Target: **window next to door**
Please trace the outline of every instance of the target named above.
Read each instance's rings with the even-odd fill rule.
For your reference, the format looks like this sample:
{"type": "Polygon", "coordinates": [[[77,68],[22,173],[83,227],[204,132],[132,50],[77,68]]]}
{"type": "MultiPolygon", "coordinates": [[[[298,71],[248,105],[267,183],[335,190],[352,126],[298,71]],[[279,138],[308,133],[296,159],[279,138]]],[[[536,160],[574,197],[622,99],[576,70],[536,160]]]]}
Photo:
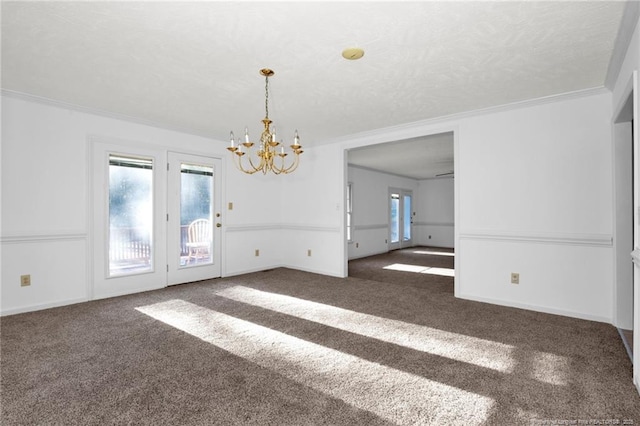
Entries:
{"type": "Polygon", "coordinates": [[[109,276],[147,272],[152,270],[153,190],[153,161],[149,158],[130,157],[111,154],[109,158],[109,239],[108,243],[109,259],[109,276]]]}

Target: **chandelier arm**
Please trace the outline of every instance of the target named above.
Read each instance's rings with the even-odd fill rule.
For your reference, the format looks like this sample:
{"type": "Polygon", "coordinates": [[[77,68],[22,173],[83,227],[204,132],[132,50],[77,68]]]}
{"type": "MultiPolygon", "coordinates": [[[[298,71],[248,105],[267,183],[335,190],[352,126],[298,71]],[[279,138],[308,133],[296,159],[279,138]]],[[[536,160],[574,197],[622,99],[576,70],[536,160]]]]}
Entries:
{"type": "Polygon", "coordinates": [[[294,171],[298,167],[299,161],[299,154],[294,153],[294,159],[291,165],[286,169],[285,169],[284,173],[290,173],[294,171]]]}
{"type": "Polygon", "coordinates": [[[299,160],[299,154],[294,153],[295,157],[291,164],[287,167],[285,163],[285,157],[281,157],[281,166],[276,169],[278,169],[278,173],[276,174],[287,174],[292,172],[297,168],[299,160]]]}
{"type": "Polygon", "coordinates": [[[277,175],[284,173],[284,167],[279,167],[274,164],[273,164],[271,168],[272,172],[277,175]]]}
{"type": "Polygon", "coordinates": [[[250,165],[253,170],[252,174],[253,173],[257,172],[263,169],[263,167],[262,167],[264,159],[262,157],[258,166],[258,167],[255,166],[251,158],[251,156],[249,156],[248,159],[250,165]]]}
{"type": "MultiPolygon", "coordinates": [[[[242,164],[242,156],[236,156],[238,157],[236,165],[238,169],[247,174],[253,174],[259,171],[260,169],[255,167],[252,162],[250,157],[248,157],[249,161],[250,164],[253,169],[254,170],[249,170],[244,168],[242,164]]],[[[250,155],[249,153],[245,153],[246,155],[250,155]]]]}
{"type": "Polygon", "coordinates": [[[299,154],[296,154],[295,160],[293,164],[287,169],[286,173],[290,173],[296,170],[299,164],[299,154]]]}

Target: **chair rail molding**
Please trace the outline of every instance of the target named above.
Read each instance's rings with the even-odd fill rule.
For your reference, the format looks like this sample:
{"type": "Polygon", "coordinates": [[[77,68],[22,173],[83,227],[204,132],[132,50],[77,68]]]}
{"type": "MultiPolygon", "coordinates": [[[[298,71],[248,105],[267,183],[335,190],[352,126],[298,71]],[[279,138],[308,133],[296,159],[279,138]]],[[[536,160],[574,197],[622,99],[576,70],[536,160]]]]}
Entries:
{"type": "Polygon", "coordinates": [[[506,241],[529,243],[557,244],[572,245],[607,247],[613,247],[613,236],[609,234],[556,233],[548,232],[543,233],[522,231],[517,232],[494,230],[474,230],[460,232],[459,239],[506,241]]]}
{"type": "Polygon", "coordinates": [[[17,234],[8,234],[0,236],[0,243],[5,244],[16,244],[31,243],[48,242],[71,241],[85,241],[88,237],[87,233],[83,231],[69,231],[67,232],[57,232],[53,233],[49,232],[27,233],[17,234]]]}

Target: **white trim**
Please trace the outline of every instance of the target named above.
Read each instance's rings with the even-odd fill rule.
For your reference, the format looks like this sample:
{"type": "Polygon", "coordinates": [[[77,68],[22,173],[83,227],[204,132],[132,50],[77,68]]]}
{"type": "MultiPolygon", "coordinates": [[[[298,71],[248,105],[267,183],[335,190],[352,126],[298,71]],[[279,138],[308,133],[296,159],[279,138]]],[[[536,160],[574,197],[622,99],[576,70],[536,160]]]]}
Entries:
{"type": "Polygon", "coordinates": [[[149,126],[166,130],[212,139],[212,135],[178,126],[174,126],[146,119],[108,111],[67,102],[31,94],[5,89],[0,89],[1,95],[6,97],[40,104],[79,112],[128,122],[141,125],[149,126]]]}
{"type": "Polygon", "coordinates": [[[266,267],[260,267],[252,269],[234,272],[232,272],[224,276],[223,278],[243,275],[269,271],[277,269],[287,269],[293,271],[297,271],[306,272],[339,278],[347,278],[338,274],[333,271],[326,271],[298,266],[294,267],[290,265],[278,264],[266,267]]]}
{"type": "MultiPolygon", "coordinates": [[[[160,283],[156,283],[146,286],[133,287],[116,291],[110,292],[112,291],[99,292],[101,291],[94,291],[94,296],[92,300],[97,300],[128,295],[140,293],[150,291],[163,289],[167,287],[166,280],[160,283]]],[[[138,274],[138,276],[155,273],[153,271],[152,272],[146,273],[138,274]]],[[[107,280],[112,280],[120,277],[108,277],[107,280]]],[[[125,277],[135,277],[135,275],[128,275],[125,277]]]]}
{"type": "Polygon", "coordinates": [[[289,269],[295,271],[299,271],[311,273],[321,275],[333,277],[338,278],[347,278],[339,274],[334,271],[323,270],[296,265],[295,267],[291,265],[284,265],[280,267],[282,268],[289,269]]]}
{"type": "MultiPolygon", "coordinates": [[[[383,142],[399,140],[419,136],[426,136],[422,127],[441,125],[451,127],[449,122],[518,109],[544,105],[561,101],[576,99],[603,94],[611,94],[610,90],[603,86],[552,95],[539,98],[531,99],[495,106],[426,119],[394,126],[386,127],[320,141],[314,142],[314,146],[350,142],[349,150],[360,146],[350,144],[361,140],[368,146],[383,142]],[[389,138],[390,134],[399,133],[389,138]]],[[[431,131],[427,134],[447,133],[452,129],[441,131],[431,131]]]]}
{"type": "Polygon", "coordinates": [[[632,39],[635,28],[640,17],[640,3],[637,1],[627,1],[623,13],[622,18],[614,44],[614,48],[608,66],[604,86],[612,90],[619,75],[632,39]]]}
{"type": "MultiPolygon", "coordinates": [[[[348,163],[348,167],[367,171],[386,175],[393,176],[405,179],[409,179],[417,181],[429,179],[431,178],[418,177],[389,172],[369,167],[348,163]]],[[[373,144],[369,146],[374,146],[373,144]]]]}
{"type": "Polygon", "coordinates": [[[224,278],[238,276],[262,272],[266,272],[274,269],[283,268],[284,266],[280,264],[275,265],[264,266],[236,271],[228,272],[221,277],[224,278]]]}
{"type": "Polygon", "coordinates": [[[269,224],[256,224],[234,225],[227,225],[225,229],[226,232],[246,232],[282,230],[314,231],[317,232],[340,232],[340,227],[319,226],[299,224],[283,224],[271,223],[269,224]]]}
{"type": "Polygon", "coordinates": [[[605,317],[576,312],[567,310],[551,308],[544,306],[513,302],[490,298],[479,297],[466,294],[458,294],[457,297],[462,299],[475,301],[497,305],[522,309],[538,312],[546,313],[587,320],[610,324],[612,324],[612,318],[605,317]]]}
{"type": "Polygon", "coordinates": [[[167,150],[146,143],[134,142],[127,146],[121,145],[123,139],[96,137],[89,138],[91,157],[91,195],[87,202],[93,203],[92,209],[94,216],[91,222],[92,247],[89,253],[92,260],[92,299],[98,299],[145,291],[166,286],[167,280],[166,272],[167,256],[166,234],[167,178],[166,170],[167,150]],[[108,163],[109,155],[114,153],[153,159],[153,197],[153,239],[152,269],[143,273],[112,276],[109,274],[108,231],[108,178],[109,174],[108,163]]]}
{"type": "MultiPolygon", "coordinates": [[[[405,132],[428,125],[429,126],[467,118],[511,110],[515,108],[522,108],[546,104],[566,100],[596,95],[611,92],[604,86],[580,90],[521,101],[431,118],[399,125],[376,129],[349,135],[314,142],[314,146],[327,145],[342,142],[349,142],[359,139],[364,139],[368,141],[367,145],[375,144],[374,140],[378,139],[381,135],[390,132],[405,132]]],[[[215,140],[211,135],[176,126],[171,126],[166,124],[83,106],[21,92],[4,89],[0,89],[0,94],[3,96],[81,112],[130,122],[215,140]]],[[[431,132],[430,134],[441,133],[439,132],[431,132]]],[[[421,131],[418,136],[423,136],[421,131]]]]}
{"type": "Polygon", "coordinates": [[[630,253],[630,254],[632,261],[635,265],[640,266],[640,249],[637,248],[630,253]]]}
{"type": "Polygon", "coordinates": [[[608,234],[566,234],[544,233],[510,232],[498,231],[469,231],[465,232],[460,232],[459,239],[487,240],[504,241],[511,241],[531,243],[560,244],[605,247],[612,247],[613,243],[612,235],[608,234]]]}
{"type": "Polygon", "coordinates": [[[452,227],[456,225],[452,222],[414,222],[414,226],[435,226],[448,227],[452,227]]]}
{"type": "Polygon", "coordinates": [[[84,232],[72,232],[70,233],[52,233],[13,235],[5,235],[0,237],[0,243],[5,244],[13,244],[32,243],[49,242],[72,241],[82,241],[87,239],[88,235],[84,232]]]}
{"type": "Polygon", "coordinates": [[[372,230],[383,229],[387,230],[389,226],[390,225],[386,223],[384,224],[380,224],[362,225],[358,225],[354,227],[354,231],[372,230]]]}
{"type": "Polygon", "coordinates": [[[304,225],[302,224],[286,224],[281,226],[281,229],[286,230],[304,231],[321,232],[339,233],[342,229],[338,226],[333,227],[327,226],[304,225]]]}
{"type": "Polygon", "coordinates": [[[0,316],[6,316],[36,311],[53,308],[61,307],[70,305],[75,304],[88,302],[90,300],[87,298],[73,298],[75,299],[70,299],[59,301],[41,304],[30,305],[14,308],[10,308],[6,310],[0,311],[0,316]]]}
{"type": "Polygon", "coordinates": [[[279,230],[281,229],[281,225],[277,223],[268,223],[266,224],[254,224],[232,225],[224,225],[224,232],[247,232],[264,231],[279,230]]]}

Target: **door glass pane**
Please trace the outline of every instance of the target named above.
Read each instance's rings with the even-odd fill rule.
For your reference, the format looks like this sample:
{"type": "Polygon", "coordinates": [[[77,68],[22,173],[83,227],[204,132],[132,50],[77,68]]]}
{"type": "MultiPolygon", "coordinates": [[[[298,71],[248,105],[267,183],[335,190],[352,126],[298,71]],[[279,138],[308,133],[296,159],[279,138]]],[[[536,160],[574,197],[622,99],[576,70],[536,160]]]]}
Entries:
{"type": "Polygon", "coordinates": [[[153,163],[151,159],[145,159],[110,155],[109,160],[109,272],[110,276],[148,272],[152,270],[152,251],[153,207],[152,187],[153,183],[153,163]]]}
{"type": "Polygon", "coordinates": [[[408,241],[412,239],[411,232],[411,213],[412,209],[411,204],[411,195],[404,195],[403,200],[404,200],[403,207],[403,216],[404,222],[403,237],[403,241],[408,241]]]}
{"type": "Polygon", "coordinates": [[[212,221],[213,179],[213,167],[190,164],[181,164],[180,183],[181,192],[180,219],[180,266],[187,267],[212,263],[213,255],[212,250],[213,244],[212,221]]]}
{"type": "Polygon", "coordinates": [[[399,194],[391,194],[391,211],[390,216],[391,236],[391,243],[395,243],[399,242],[400,224],[399,210],[400,204],[400,198],[399,194]]]}

